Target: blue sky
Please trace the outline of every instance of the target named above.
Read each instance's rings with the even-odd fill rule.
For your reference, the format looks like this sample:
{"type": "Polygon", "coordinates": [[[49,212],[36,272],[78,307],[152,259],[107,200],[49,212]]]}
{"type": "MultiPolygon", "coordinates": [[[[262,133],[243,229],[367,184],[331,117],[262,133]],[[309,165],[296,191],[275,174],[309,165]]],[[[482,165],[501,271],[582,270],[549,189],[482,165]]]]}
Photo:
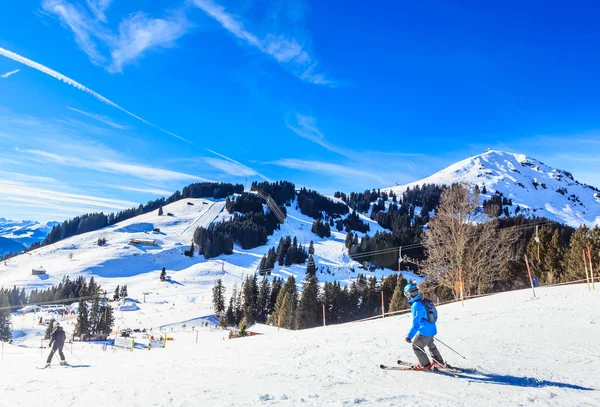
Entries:
{"type": "Polygon", "coordinates": [[[598,8],[592,2],[573,7],[545,2],[428,2],[382,1],[375,6],[359,1],[251,0],[127,0],[30,0],[6,4],[0,16],[0,193],[0,217],[57,221],[79,213],[120,210],[168,194],[192,182],[207,180],[237,182],[284,179],[328,193],[383,187],[417,180],[489,147],[526,154],[573,173],[581,181],[599,186],[600,140],[598,112],[600,108],[598,8]]]}

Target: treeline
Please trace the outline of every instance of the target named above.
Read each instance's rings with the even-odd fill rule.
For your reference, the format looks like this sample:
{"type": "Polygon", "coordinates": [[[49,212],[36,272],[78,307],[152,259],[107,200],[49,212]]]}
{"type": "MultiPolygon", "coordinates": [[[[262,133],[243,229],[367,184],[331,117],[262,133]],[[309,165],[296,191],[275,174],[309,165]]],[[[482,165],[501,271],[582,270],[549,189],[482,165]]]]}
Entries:
{"type": "MultiPolygon", "coordinates": [[[[208,258],[213,258],[221,254],[232,254],[234,243],[238,243],[243,249],[250,249],[266,244],[270,235],[280,227],[279,219],[270,210],[265,214],[263,208],[263,200],[257,194],[243,193],[234,199],[226,198],[226,210],[234,215],[231,220],[215,224],[211,224],[208,228],[202,227],[197,228],[194,234],[193,242],[198,247],[199,253],[208,258]]],[[[277,191],[285,191],[291,187],[293,190],[293,184],[283,183],[261,184],[263,188],[267,185],[274,185],[265,189],[283,196],[288,196],[277,191]]],[[[287,212],[284,206],[280,204],[279,209],[285,216],[287,212]]]]}
{"type": "Polygon", "coordinates": [[[327,238],[331,236],[331,230],[329,222],[325,221],[326,222],[322,222],[319,220],[315,220],[317,221],[314,221],[311,228],[311,232],[317,235],[322,238],[327,238]]]}
{"type": "MultiPolygon", "coordinates": [[[[58,285],[42,290],[35,289],[26,294],[24,289],[19,290],[15,285],[11,290],[0,288],[0,293],[5,293],[11,307],[20,307],[23,305],[43,303],[47,303],[60,300],[66,300],[80,297],[80,292],[82,287],[85,282],[85,278],[81,276],[72,281],[69,276],[65,276],[58,285]]],[[[74,299],[72,302],[61,302],[65,304],[69,304],[78,301],[74,299]]]]}
{"type": "Polygon", "coordinates": [[[270,235],[279,227],[279,222],[276,216],[270,212],[266,214],[262,213],[252,212],[240,215],[236,213],[231,220],[211,225],[208,228],[200,227],[195,230],[193,242],[197,245],[199,252],[209,258],[215,257],[221,254],[231,254],[233,249],[233,243],[236,242],[244,249],[250,249],[266,244],[270,235]]]}
{"type": "MultiPolygon", "coordinates": [[[[10,322],[10,311],[28,304],[33,304],[59,302],[66,305],[78,302],[78,315],[74,335],[86,337],[100,335],[106,335],[110,333],[114,322],[113,308],[105,301],[105,293],[92,277],[89,282],[83,276],[72,280],[66,275],[59,284],[44,290],[34,290],[27,294],[23,289],[19,290],[16,286],[11,289],[0,288],[0,340],[8,340],[12,337],[10,322]]],[[[126,294],[126,285],[122,291],[117,288],[117,292],[126,294]]],[[[52,326],[48,329],[51,331],[52,326]]]]}
{"type": "Polygon", "coordinates": [[[298,193],[297,200],[298,198],[298,206],[302,214],[313,218],[319,220],[323,217],[323,212],[330,218],[337,218],[350,212],[349,211],[348,206],[342,203],[334,201],[318,193],[317,191],[309,190],[302,188],[298,193]]]}
{"type": "MultiPolygon", "coordinates": [[[[353,192],[348,195],[342,192],[337,191],[334,195],[334,197],[342,199],[350,208],[356,211],[363,213],[368,213],[371,203],[376,201],[380,199],[383,201],[388,201],[388,196],[386,192],[381,193],[379,189],[376,190],[372,190],[365,190],[363,193],[353,192]]],[[[389,197],[392,198],[393,202],[396,202],[396,196],[393,194],[389,197]]]]}
{"type": "Polygon", "coordinates": [[[232,200],[228,196],[226,202],[226,209],[229,213],[238,212],[242,213],[259,212],[263,212],[263,200],[258,195],[246,193],[244,193],[232,200]]]}
{"type": "Polygon", "coordinates": [[[253,182],[251,185],[251,190],[256,190],[261,191],[271,196],[271,197],[278,205],[282,205],[290,203],[295,197],[295,186],[293,183],[286,181],[280,181],[272,183],[264,181],[266,182],[253,182]]]}
{"type": "Polygon", "coordinates": [[[264,276],[259,283],[257,274],[243,281],[241,290],[235,285],[227,307],[225,305],[225,291],[221,279],[217,281],[213,291],[213,302],[215,313],[221,316],[221,326],[239,326],[240,330],[244,330],[253,323],[267,323],[289,329],[306,329],[323,325],[323,304],[325,308],[325,324],[337,324],[382,314],[381,292],[383,292],[385,312],[396,311],[407,308],[406,300],[403,294],[403,288],[407,281],[395,274],[391,275],[380,281],[373,277],[366,277],[360,273],[350,287],[343,287],[337,282],[326,282],[321,290],[315,273],[307,272],[300,291],[294,276],[290,276],[284,283],[283,279],[275,277],[272,282],[264,276]]]}
{"type": "MultiPolygon", "coordinates": [[[[290,266],[293,264],[304,264],[310,256],[307,250],[302,244],[298,244],[296,236],[293,237],[293,241],[289,235],[284,238],[280,238],[277,248],[273,247],[269,249],[268,253],[262,257],[259,267],[259,275],[270,274],[276,263],[280,265],[290,266]]],[[[311,240],[309,248],[312,247],[312,255],[314,252],[313,242],[311,240]]]]}

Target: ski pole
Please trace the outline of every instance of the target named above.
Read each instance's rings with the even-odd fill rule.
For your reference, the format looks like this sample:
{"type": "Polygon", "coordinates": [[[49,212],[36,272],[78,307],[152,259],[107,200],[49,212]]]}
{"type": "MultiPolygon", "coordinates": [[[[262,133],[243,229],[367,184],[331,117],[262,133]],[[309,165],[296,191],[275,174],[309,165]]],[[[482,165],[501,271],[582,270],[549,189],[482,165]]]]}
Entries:
{"type": "Polygon", "coordinates": [[[435,341],[440,343],[455,353],[461,357],[466,360],[467,358],[459,353],[443,342],[437,338],[434,337],[434,339],[435,341]]]}
{"type": "Polygon", "coordinates": [[[81,359],[74,354],[71,349],[67,348],[66,348],[73,356],[81,362],[81,359]]]}
{"type": "MultiPolygon", "coordinates": [[[[445,346],[452,351],[463,358],[463,359],[467,360],[467,358],[462,355],[443,342],[436,338],[434,338],[435,340],[445,346]]],[[[480,370],[489,373],[493,373],[488,370],[478,365],[475,366],[480,370]]]]}

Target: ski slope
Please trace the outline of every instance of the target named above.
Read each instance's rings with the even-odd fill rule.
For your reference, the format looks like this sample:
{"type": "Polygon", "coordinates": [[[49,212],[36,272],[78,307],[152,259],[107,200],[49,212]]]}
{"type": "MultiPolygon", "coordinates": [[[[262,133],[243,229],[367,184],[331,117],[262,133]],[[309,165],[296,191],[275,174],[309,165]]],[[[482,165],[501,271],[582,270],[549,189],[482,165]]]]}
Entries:
{"type": "Polygon", "coordinates": [[[379,363],[393,364],[397,358],[414,360],[410,346],[403,341],[411,323],[408,315],[301,331],[282,331],[266,326],[257,328],[263,335],[229,340],[225,332],[203,328],[197,332],[175,330],[168,335],[174,337],[164,349],[125,351],[103,351],[100,344],[78,343],[64,353],[73,367],[38,370],[49,351],[26,347],[40,345],[31,314],[14,319],[19,345],[6,345],[4,359],[0,361],[0,406],[70,406],[93,405],[134,406],[383,406],[600,406],[600,287],[589,294],[585,285],[536,289],[537,299],[533,298],[529,289],[466,301],[463,309],[459,303],[439,306],[439,338],[466,356],[465,361],[440,345],[441,353],[452,365],[479,368],[478,374],[445,375],[421,372],[382,371],[379,363]]]}
{"type": "Polygon", "coordinates": [[[408,184],[382,189],[388,192],[394,192],[399,198],[406,189],[426,184],[448,185],[465,182],[472,186],[477,185],[481,188],[486,187],[487,193],[482,195],[482,199],[489,199],[496,191],[500,192],[508,199],[512,199],[513,204],[509,209],[510,214],[514,216],[517,204],[520,208],[520,213],[526,216],[534,216],[543,217],[575,227],[585,224],[589,226],[600,224],[600,190],[584,185],[573,179],[572,175],[562,170],[547,165],[535,159],[524,155],[493,150],[489,150],[484,153],[460,161],[424,179],[408,184]]]}
{"type": "MultiPolygon", "coordinates": [[[[290,235],[307,248],[312,239],[315,249],[314,259],[317,265],[325,270],[317,274],[320,282],[337,281],[346,284],[354,280],[359,272],[379,278],[395,271],[382,268],[373,272],[359,269],[359,264],[349,258],[344,245],[346,234],[333,229],[331,238],[320,238],[310,231],[314,219],[301,214],[294,204],[287,208],[288,216],[284,224],[270,236],[266,245],[245,251],[236,245],[232,255],[223,255],[208,260],[197,254],[192,259],[182,254],[190,245],[196,228],[227,220],[232,216],[225,210],[225,200],[199,199],[183,199],[163,207],[164,216],[158,216],[158,210],[129,219],[99,230],[71,237],[10,259],[0,263],[0,287],[10,288],[15,285],[27,291],[52,287],[60,283],[65,275],[73,279],[79,276],[92,277],[111,294],[117,285],[127,285],[129,296],[141,301],[146,297],[147,304],[157,304],[163,317],[159,324],[163,325],[206,316],[210,311],[209,304],[216,279],[222,278],[228,299],[235,284],[239,288],[244,278],[255,273],[263,255],[283,237],[290,235]],[[156,245],[147,244],[129,245],[131,239],[154,240],[156,245]],[[164,266],[171,281],[162,282],[158,279],[164,266]],[[45,268],[47,275],[30,275],[33,268],[45,268]],[[106,245],[98,246],[99,238],[106,238],[106,245]],[[205,304],[201,310],[193,307],[199,304],[205,304]],[[184,308],[190,312],[180,313],[184,308]],[[170,308],[163,307],[170,303],[170,308]]],[[[295,276],[300,288],[306,272],[306,264],[286,266],[276,266],[271,275],[285,278],[295,276]]],[[[135,327],[153,327],[152,322],[140,317],[132,321],[124,317],[123,326],[136,322],[135,327]]],[[[362,215],[362,219],[370,225],[370,234],[384,230],[377,223],[362,215]]]]}

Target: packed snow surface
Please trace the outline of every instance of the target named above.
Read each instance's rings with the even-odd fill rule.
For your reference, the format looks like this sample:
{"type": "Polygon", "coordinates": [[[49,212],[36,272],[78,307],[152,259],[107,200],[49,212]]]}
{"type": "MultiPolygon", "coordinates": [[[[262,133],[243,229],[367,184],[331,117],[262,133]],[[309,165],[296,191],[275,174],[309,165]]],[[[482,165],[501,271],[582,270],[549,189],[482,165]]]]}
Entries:
{"type": "MultiPolygon", "coordinates": [[[[35,324],[33,313],[14,318],[16,345],[5,345],[3,358],[0,362],[0,406],[289,406],[567,406],[600,406],[600,289],[589,293],[586,284],[536,289],[536,299],[528,289],[466,301],[463,309],[459,302],[439,307],[438,338],[466,356],[466,361],[438,344],[446,361],[454,365],[479,369],[477,373],[452,375],[420,372],[384,371],[379,368],[380,363],[393,365],[397,359],[415,361],[412,349],[403,341],[411,323],[409,314],[380,320],[317,328],[301,331],[287,331],[265,326],[253,328],[262,335],[229,340],[226,332],[212,328],[175,327],[165,349],[144,350],[140,345],[133,351],[102,349],[102,344],[68,344],[65,353],[73,367],[60,368],[56,357],[52,369],[39,370],[49,350],[38,348],[44,328],[35,324]]],[[[147,318],[150,325],[157,326],[171,304],[139,303],[140,310],[125,313],[126,318],[147,318]]],[[[198,315],[206,311],[197,305],[198,315]]],[[[67,332],[71,329],[70,322],[65,322],[67,332]]]]}

